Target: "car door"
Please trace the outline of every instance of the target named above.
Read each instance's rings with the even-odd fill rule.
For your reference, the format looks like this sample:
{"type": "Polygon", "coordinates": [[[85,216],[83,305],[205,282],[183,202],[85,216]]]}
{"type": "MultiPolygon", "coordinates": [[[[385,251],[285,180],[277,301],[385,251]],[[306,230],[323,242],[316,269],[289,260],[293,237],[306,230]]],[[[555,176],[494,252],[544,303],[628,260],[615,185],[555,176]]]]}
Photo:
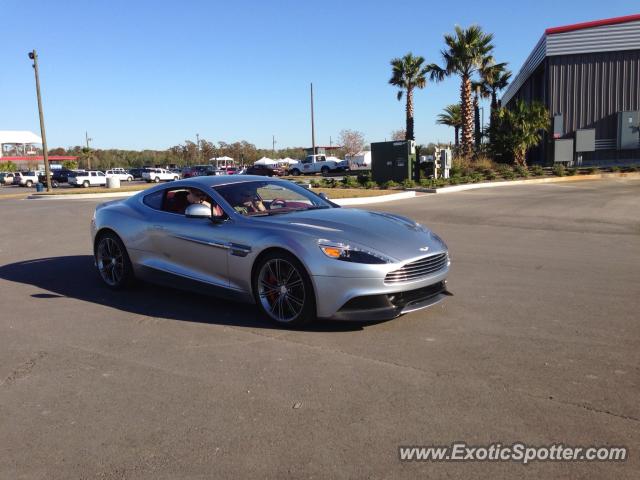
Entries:
{"type": "Polygon", "coordinates": [[[226,232],[225,223],[215,223],[209,218],[188,218],[183,214],[166,211],[169,194],[186,190],[182,187],[166,189],[165,198],[162,211],[156,213],[152,228],[152,242],[155,254],[172,272],[181,276],[215,285],[225,287],[229,287],[228,274],[228,257],[230,248],[226,232]]]}

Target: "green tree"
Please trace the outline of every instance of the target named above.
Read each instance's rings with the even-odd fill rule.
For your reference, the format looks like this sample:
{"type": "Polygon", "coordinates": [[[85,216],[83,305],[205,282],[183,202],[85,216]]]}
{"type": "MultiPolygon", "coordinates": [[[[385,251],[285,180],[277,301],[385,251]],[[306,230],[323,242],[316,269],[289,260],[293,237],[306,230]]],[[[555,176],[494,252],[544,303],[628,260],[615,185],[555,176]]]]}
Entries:
{"type": "Polygon", "coordinates": [[[69,170],[74,170],[78,168],[78,162],[73,160],[66,160],[62,162],[62,167],[69,170]]]}
{"type": "Polygon", "coordinates": [[[13,162],[11,161],[9,161],[4,165],[3,170],[7,172],[13,172],[17,171],[17,165],[13,162]]]}
{"type": "Polygon", "coordinates": [[[423,89],[426,85],[426,78],[428,71],[426,66],[424,66],[425,59],[420,56],[414,56],[410,52],[401,58],[395,58],[391,60],[392,72],[392,76],[388,83],[399,88],[397,95],[399,102],[406,91],[406,140],[414,140],[414,99],[413,101],[414,88],[423,89]]]}
{"type": "Polygon", "coordinates": [[[494,63],[492,53],[494,47],[492,43],[493,35],[482,31],[481,27],[474,25],[466,29],[456,26],[454,34],[448,34],[443,37],[447,48],[441,52],[444,63],[443,68],[436,64],[430,64],[428,68],[431,80],[442,81],[446,76],[457,75],[461,78],[460,98],[462,125],[462,133],[461,144],[462,152],[466,157],[473,152],[473,130],[472,89],[472,79],[482,69],[494,63]]]}
{"type": "Polygon", "coordinates": [[[438,115],[436,123],[454,128],[455,136],[455,146],[458,147],[459,145],[459,131],[462,126],[461,109],[460,104],[451,104],[444,108],[442,113],[438,115]]]}
{"type": "Polygon", "coordinates": [[[539,144],[542,138],[542,134],[549,129],[550,123],[549,111],[539,102],[527,103],[519,99],[512,108],[501,108],[497,110],[495,117],[496,121],[491,127],[494,140],[492,147],[498,153],[507,153],[513,155],[515,165],[526,166],[526,154],[533,147],[539,144]]]}

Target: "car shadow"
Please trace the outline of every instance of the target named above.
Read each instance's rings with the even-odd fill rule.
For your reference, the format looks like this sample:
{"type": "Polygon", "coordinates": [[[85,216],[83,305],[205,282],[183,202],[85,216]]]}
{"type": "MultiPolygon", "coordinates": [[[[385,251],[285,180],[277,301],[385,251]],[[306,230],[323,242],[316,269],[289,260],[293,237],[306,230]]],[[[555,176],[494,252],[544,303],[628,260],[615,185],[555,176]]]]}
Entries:
{"type": "MultiPolygon", "coordinates": [[[[57,298],[67,297],[110,307],[131,313],[166,319],[202,323],[270,329],[280,329],[287,328],[273,324],[263,319],[254,305],[233,302],[205,295],[139,282],[130,290],[114,291],[105,286],[100,279],[95,269],[92,256],[84,255],[34,259],[0,266],[0,278],[11,281],[35,286],[50,293],[37,293],[29,296],[35,300],[42,299],[53,301],[57,298]]],[[[361,330],[372,323],[327,321],[323,320],[295,330],[337,332],[361,330]]]]}

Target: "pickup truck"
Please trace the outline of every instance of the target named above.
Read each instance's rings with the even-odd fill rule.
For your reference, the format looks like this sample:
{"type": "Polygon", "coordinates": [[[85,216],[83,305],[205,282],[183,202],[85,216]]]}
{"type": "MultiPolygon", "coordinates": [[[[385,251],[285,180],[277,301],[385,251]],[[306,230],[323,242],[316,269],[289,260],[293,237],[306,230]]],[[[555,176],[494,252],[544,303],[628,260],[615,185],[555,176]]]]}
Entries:
{"type": "Polygon", "coordinates": [[[180,174],[172,172],[168,170],[160,168],[151,168],[146,171],[142,173],[142,179],[148,182],[153,182],[157,183],[161,181],[172,181],[180,179],[180,174]]]}
{"type": "Polygon", "coordinates": [[[73,186],[78,187],[83,186],[81,187],[87,188],[91,186],[106,186],[106,176],[103,172],[99,171],[87,171],[75,173],[75,176],[68,176],[68,183],[73,186]]]}
{"type": "Polygon", "coordinates": [[[120,181],[126,181],[130,182],[134,179],[133,175],[127,172],[123,169],[114,169],[110,170],[107,170],[105,173],[107,178],[111,178],[111,177],[120,179],[120,181]]]}
{"type": "Polygon", "coordinates": [[[302,173],[307,174],[313,174],[318,173],[325,174],[332,172],[341,171],[345,169],[344,163],[336,158],[327,157],[319,154],[320,155],[309,155],[299,163],[291,167],[290,174],[296,176],[302,173]]]}

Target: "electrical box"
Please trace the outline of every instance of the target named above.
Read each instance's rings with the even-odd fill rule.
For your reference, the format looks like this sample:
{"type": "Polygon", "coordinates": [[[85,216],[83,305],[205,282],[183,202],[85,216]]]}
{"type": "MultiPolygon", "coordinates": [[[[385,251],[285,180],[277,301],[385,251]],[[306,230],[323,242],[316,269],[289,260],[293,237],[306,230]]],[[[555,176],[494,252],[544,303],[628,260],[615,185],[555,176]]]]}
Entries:
{"type": "Polygon", "coordinates": [[[558,139],[554,141],[554,163],[573,163],[573,155],[574,139],[558,139]]]}
{"type": "Polygon", "coordinates": [[[391,180],[398,182],[413,178],[416,159],[415,148],[415,142],[411,140],[404,140],[402,141],[378,142],[371,144],[371,164],[372,180],[381,183],[391,180]]]}
{"type": "Polygon", "coordinates": [[[577,129],[576,132],[576,152],[590,152],[595,151],[595,129],[577,129]]]}
{"type": "Polygon", "coordinates": [[[618,123],[617,148],[620,150],[636,149],[640,148],[640,111],[625,111],[623,112],[618,112],[618,123]]]}
{"type": "Polygon", "coordinates": [[[564,135],[563,118],[563,114],[555,114],[553,117],[553,138],[560,138],[564,135]]]}

